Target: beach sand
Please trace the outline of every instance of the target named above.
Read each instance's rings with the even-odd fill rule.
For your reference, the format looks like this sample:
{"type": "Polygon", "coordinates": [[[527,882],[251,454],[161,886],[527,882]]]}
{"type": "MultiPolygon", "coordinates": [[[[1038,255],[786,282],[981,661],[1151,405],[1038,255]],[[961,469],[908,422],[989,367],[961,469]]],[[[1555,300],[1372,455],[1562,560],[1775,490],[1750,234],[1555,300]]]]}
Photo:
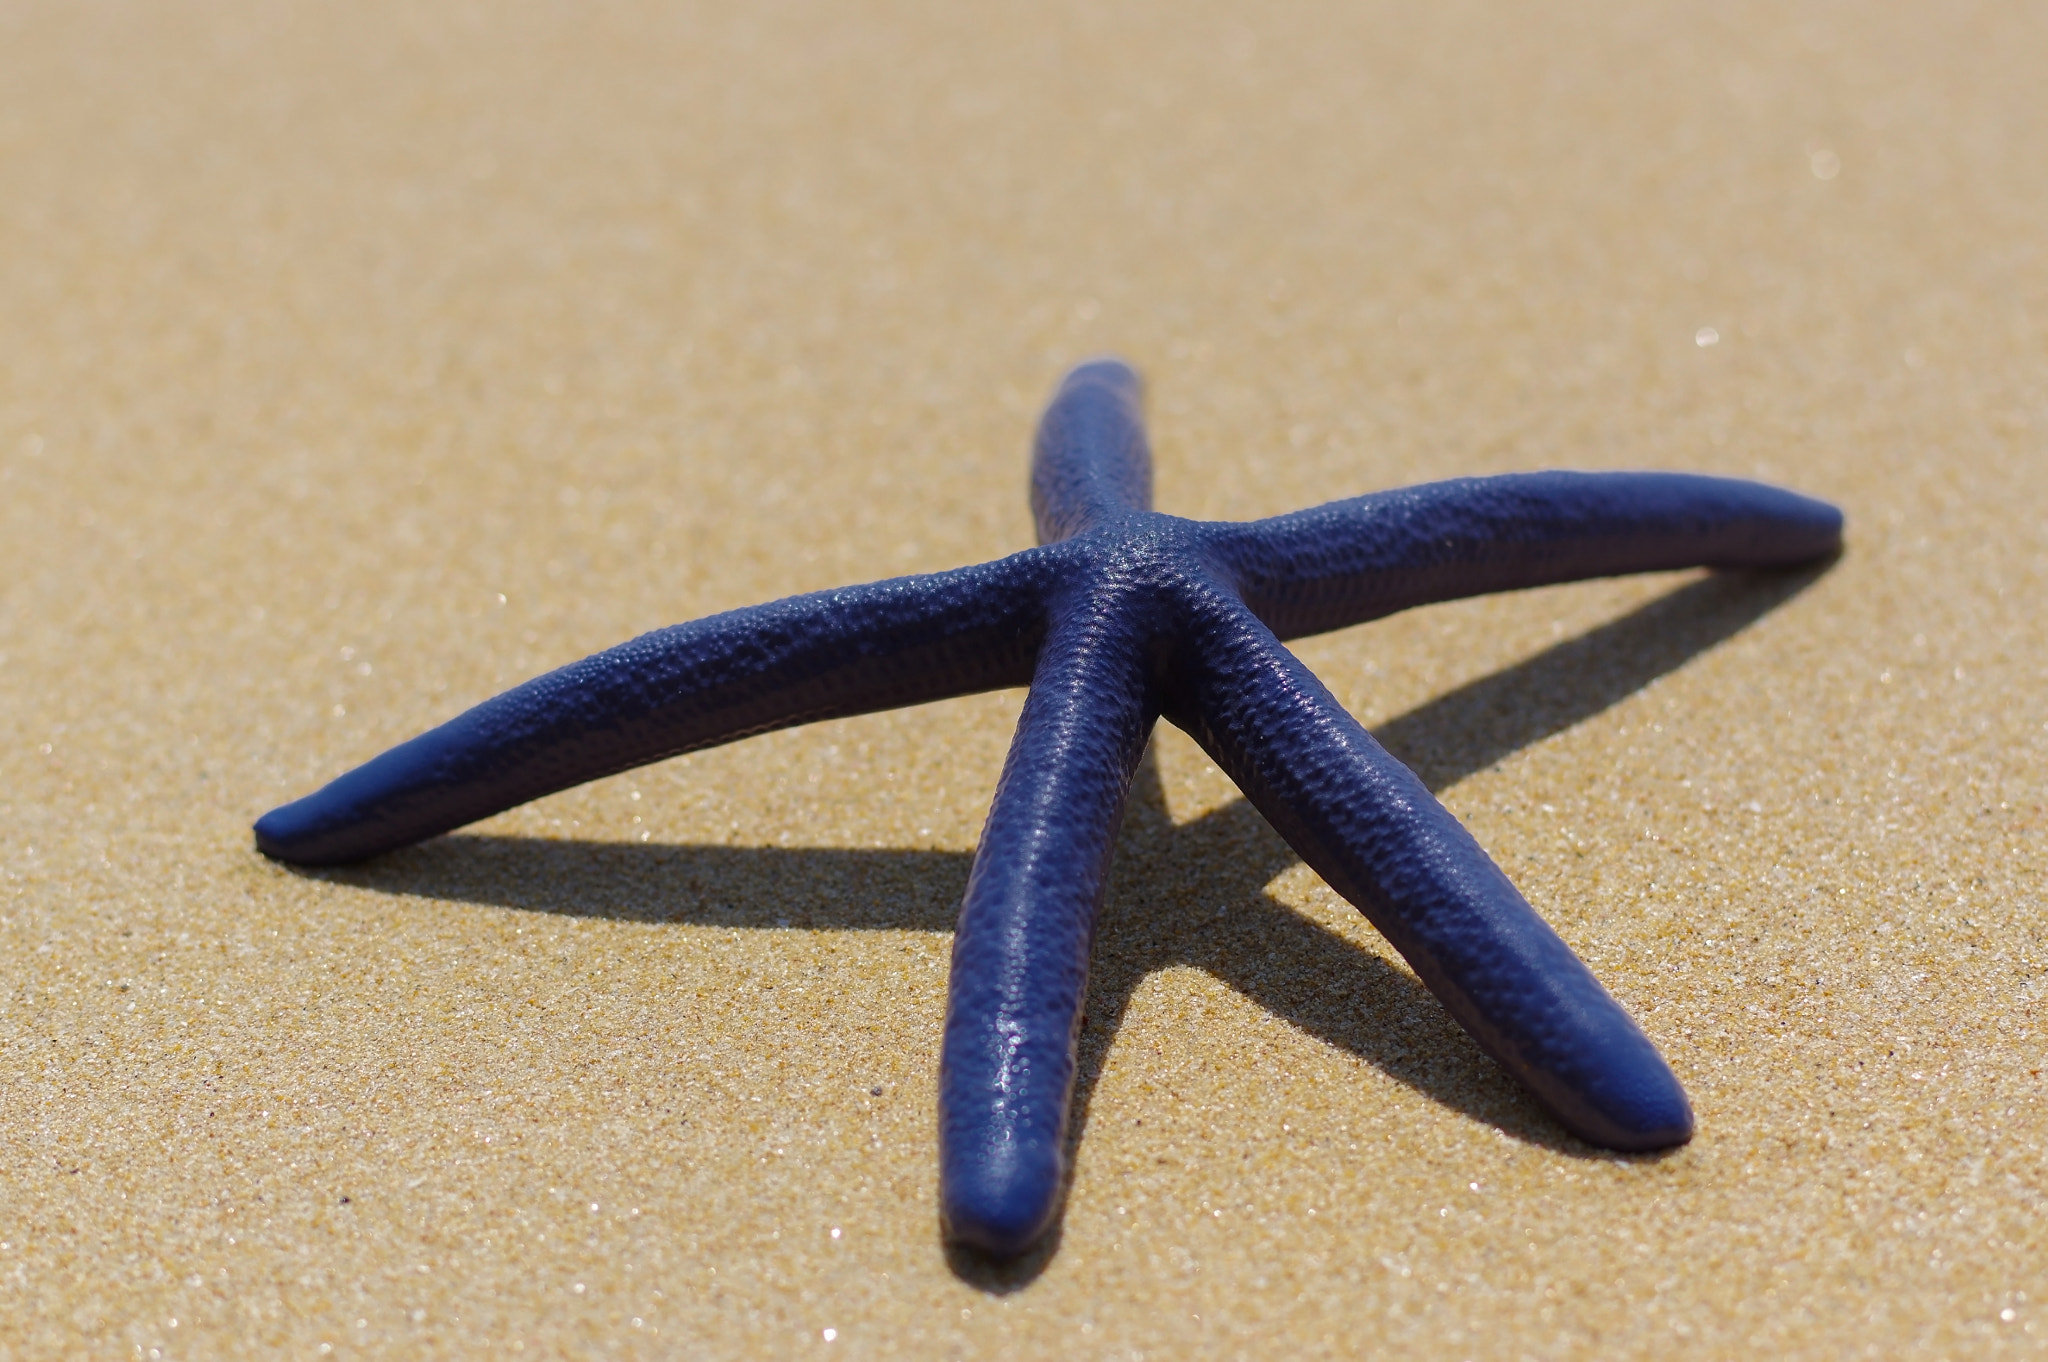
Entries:
{"type": "Polygon", "coordinates": [[[1981,1357],[2048,1352],[2048,909],[2043,909],[2048,443],[2048,10],[2036,5],[1164,5],[150,4],[23,0],[0,19],[0,1356],[1981,1357]],[[504,687],[650,628],[786,594],[983,560],[1031,543],[1024,470],[1035,415],[1066,366],[1110,351],[1146,372],[1161,510],[1242,519],[1417,480],[1535,468],[1670,468],[1765,478],[1839,503],[1850,528],[1837,564],[1792,576],[1655,575],[1435,606],[1298,645],[1339,698],[1424,776],[1663,1049],[1695,1102],[1697,1139],[1661,1157],[1617,1157],[1571,1140],[1470,1043],[1365,921],[1300,865],[1189,740],[1162,727],[1134,797],[1096,950],[1072,1185],[1057,1239],[1008,1269],[947,1254],[936,1219],[935,1079],[952,916],[1022,696],[1008,692],[775,734],[594,783],[357,869],[299,874],[252,850],[256,816],[504,687]]]}

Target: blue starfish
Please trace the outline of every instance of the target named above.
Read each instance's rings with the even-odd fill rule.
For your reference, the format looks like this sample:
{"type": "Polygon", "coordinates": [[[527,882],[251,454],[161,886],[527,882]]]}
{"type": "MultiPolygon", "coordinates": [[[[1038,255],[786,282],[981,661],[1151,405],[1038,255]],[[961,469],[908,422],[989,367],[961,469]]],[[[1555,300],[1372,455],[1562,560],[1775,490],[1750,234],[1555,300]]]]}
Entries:
{"type": "Polygon", "coordinates": [[[1693,1118],[1681,1085],[1647,1038],[1450,813],[1342,707],[1282,643],[1430,602],[1597,576],[1688,567],[1778,568],[1836,553],[1843,521],[1833,506],[1754,482],[1667,473],[1538,473],[1455,480],[1355,498],[1253,523],[1195,522],[1151,511],[1151,470],[1134,371],[1105,359],[1068,374],[1040,424],[1031,495],[1041,545],[988,564],[795,597],[656,631],[526,683],[380,756],[254,825],[261,851],[304,866],[352,862],[419,841],[555,791],[657,760],[787,726],[1008,687],[1030,687],[974,861],[955,937],[940,1072],[941,1200],[954,1240],[1003,1257],[1023,1252],[1052,1225],[1065,1181],[1068,1119],[1092,937],[1127,792],[1155,721],[1163,715],[1193,736],[1311,868],[1368,916],[1474,1039],[1579,1138],[1618,1150],[1651,1150],[1687,1141],[1693,1118]]]}

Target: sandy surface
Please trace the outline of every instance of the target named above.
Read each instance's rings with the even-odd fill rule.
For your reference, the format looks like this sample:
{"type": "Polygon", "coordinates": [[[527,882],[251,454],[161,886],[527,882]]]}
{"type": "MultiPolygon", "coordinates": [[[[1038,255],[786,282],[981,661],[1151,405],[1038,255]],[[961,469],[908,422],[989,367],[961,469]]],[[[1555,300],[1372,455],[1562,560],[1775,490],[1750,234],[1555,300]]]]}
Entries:
{"type": "Polygon", "coordinates": [[[22,3],[0,12],[0,1356],[1975,1356],[2048,1351],[2048,912],[2043,909],[2048,449],[2048,10],[2038,5],[1510,6],[934,5],[22,3]],[[1300,866],[1183,736],[1162,730],[1127,832],[1097,954],[1075,1181],[1055,1248],[1006,1273],[947,1258],[935,1224],[934,1082],[951,916],[1020,697],[998,695],[779,734],[588,786],[349,873],[299,875],[251,851],[254,816],[506,685],[652,626],[806,589],[980,560],[1028,544],[1024,459],[1036,410],[1064,366],[1113,348],[1149,373],[1162,510],[1238,518],[1436,476],[1555,466],[1685,468],[1775,479],[1846,507],[1850,550],[1820,575],[1620,580],[1433,608],[1300,645],[1337,694],[1422,772],[1663,1047],[1695,1100],[1699,1138],[1666,1158],[1614,1158],[1569,1140],[1469,1044],[1363,921],[1300,866]]]}

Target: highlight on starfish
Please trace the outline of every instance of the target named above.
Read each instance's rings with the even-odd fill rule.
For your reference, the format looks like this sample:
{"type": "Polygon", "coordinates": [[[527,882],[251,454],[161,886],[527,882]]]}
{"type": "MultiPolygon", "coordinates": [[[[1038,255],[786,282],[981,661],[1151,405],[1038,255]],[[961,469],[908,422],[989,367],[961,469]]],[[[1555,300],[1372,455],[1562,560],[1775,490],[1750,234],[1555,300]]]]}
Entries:
{"type": "Polygon", "coordinates": [[[1476,1042],[1578,1138],[1615,1150],[1661,1149],[1690,1139],[1694,1120],[1682,1086],[1647,1037],[1417,776],[1389,755],[1283,643],[1432,602],[1579,579],[1684,568],[1785,569],[1838,553],[1844,518],[1832,505],[1758,482],[1682,474],[1545,472],[1452,480],[1358,497],[1251,523],[1189,521],[1151,511],[1151,467],[1135,371],[1107,358],[1080,365],[1063,380],[1038,429],[1030,485],[1040,545],[983,565],[804,595],[658,630],[526,683],[378,756],[254,825],[260,851],[298,865],[364,860],[600,776],[783,727],[1006,687],[1030,688],[974,859],[955,937],[939,1077],[941,1213],[954,1241],[999,1257],[1024,1253],[1056,1223],[1068,1173],[1068,1125],[1091,946],[1123,806],[1154,723],[1163,717],[1192,735],[1310,867],[1370,919],[1476,1042]]]}

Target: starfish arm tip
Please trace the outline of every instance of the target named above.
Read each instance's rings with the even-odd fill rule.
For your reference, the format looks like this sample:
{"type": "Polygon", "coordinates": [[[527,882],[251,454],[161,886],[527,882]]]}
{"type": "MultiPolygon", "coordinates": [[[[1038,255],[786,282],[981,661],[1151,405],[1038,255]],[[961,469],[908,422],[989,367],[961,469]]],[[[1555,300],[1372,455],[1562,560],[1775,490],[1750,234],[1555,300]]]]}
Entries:
{"type": "Polygon", "coordinates": [[[1150,510],[1152,495],[1151,459],[1142,417],[1142,383],[1134,369],[1115,357],[1099,357],[1076,366],[1065,376],[1038,429],[1032,465],[1031,504],[1042,544],[1073,537],[1125,514],[1150,510]]]}
{"type": "Polygon", "coordinates": [[[948,1240],[994,1257],[1009,1258],[1025,1253],[1044,1237],[1056,1220],[1065,1171],[1056,1148],[981,1150],[974,1157],[955,1153],[942,1167],[941,1213],[948,1240]]]}
{"type": "Polygon", "coordinates": [[[1648,1152],[1685,1145],[1694,1135],[1694,1117],[1685,1093],[1667,1067],[1660,1065],[1662,1082],[1644,1084],[1639,1090],[1620,1095],[1623,1100],[1610,1104],[1607,1115],[1616,1118],[1601,1144],[1623,1152],[1648,1152]]]}
{"type": "Polygon", "coordinates": [[[301,820],[296,816],[296,804],[287,804],[272,810],[253,824],[254,843],[257,850],[270,859],[290,862],[295,859],[293,853],[299,838],[301,820]]]}
{"type": "Polygon", "coordinates": [[[288,804],[274,809],[256,821],[253,827],[255,849],[267,857],[278,860],[289,860],[294,830],[291,814],[292,806],[288,804]]]}
{"type": "Polygon", "coordinates": [[[465,733],[462,718],[392,748],[301,799],[274,808],[254,823],[255,848],[271,859],[301,866],[331,866],[359,861],[470,819],[436,817],[447,798],[435,777],[444,758],[465,733]],[[407,824],[422,823],[426,832],[407,824]]]}
{"type": "Polygon", "coordinates": [[[1570,1014],[1583,1023],[1575,1037],[1553,1036],[1548,1064],[1531,1065],[1526,1043],[1552,1029],[1539,1022],[1519,1036],[1492,1036],[1487,1049],[1502,1056],[1505,1065],[1574,1135],[1601,1147],[1628,1153],[1650,1152],[1686,1144],[1694,1134],[1694,1116],[1683,1086],[1655,1046],[1590,974],[1575,971],[1553,970],[1544,979],[1529,981],[1530,993],[1553,998],[1551,1019],[1570,1014]],[[1559,1008],[1555,1000],[1559,989],[1580,995],[1559,1008]]]}

